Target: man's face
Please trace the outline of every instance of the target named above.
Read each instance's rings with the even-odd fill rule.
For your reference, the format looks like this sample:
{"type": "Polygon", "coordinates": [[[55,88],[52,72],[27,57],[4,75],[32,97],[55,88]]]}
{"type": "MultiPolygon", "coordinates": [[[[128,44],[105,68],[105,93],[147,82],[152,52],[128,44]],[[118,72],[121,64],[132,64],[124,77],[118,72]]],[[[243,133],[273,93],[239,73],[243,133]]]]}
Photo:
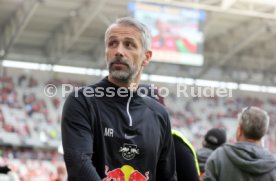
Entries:
{"type": "Polygon", "coordinates": [[[141,39],[141,34],[138,30],[133,27],[117,25],[113,25],[108,35],[107,34],[107,39],[105,53],[107,63],[107,67],[109,70],[110,77],[124,82],[129,82],[136,78],[141,72],[144,60],[146,60],[145,52],[143,50],[141,39]]]}

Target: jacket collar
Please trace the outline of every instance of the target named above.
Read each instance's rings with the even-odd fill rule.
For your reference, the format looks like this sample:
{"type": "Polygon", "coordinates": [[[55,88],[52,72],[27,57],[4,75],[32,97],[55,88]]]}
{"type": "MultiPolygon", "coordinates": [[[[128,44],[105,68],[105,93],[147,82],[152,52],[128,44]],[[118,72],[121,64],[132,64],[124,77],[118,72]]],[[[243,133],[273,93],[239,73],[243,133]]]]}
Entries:
{"type": "Polygon", "coordinates": [[[95,84],[95,89],[97,88],[103,94],[105,94],[101,97],[106,98],[113,98],[123,100],[128,100],[131,96],[131,99],[140,99],[143,97],[136,91],[131,91],[128,89],[124,87],[120,87],[114,84],[108,80],[108,77],[106,77],[99,82],[100,83],[95,84]]]}

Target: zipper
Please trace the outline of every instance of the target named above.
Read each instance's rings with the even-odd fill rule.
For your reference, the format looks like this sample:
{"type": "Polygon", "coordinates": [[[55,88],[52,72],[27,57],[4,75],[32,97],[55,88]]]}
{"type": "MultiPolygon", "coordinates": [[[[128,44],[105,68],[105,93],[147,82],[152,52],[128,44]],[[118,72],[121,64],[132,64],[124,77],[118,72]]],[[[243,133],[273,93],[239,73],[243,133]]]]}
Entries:
{"type": "Polygon", "coordinates": [[[130,102],[132,97],[130,96],[128,100],[126,109],[129,119],[129,126],[132,126],[133,123],[132,118],[130,114],[129,109],[130,102]]]}

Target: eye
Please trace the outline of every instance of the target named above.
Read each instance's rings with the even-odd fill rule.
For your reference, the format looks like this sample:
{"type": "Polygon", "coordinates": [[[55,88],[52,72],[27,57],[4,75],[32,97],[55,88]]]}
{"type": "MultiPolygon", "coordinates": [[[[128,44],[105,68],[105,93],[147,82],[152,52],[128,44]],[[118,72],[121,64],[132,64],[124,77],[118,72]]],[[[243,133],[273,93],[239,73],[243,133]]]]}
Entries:
{"type": "Polygon", "coordinates": [[[110,48],[114,48],[118,45],[118,41],[114,40],[108,42],[108,47],[110,48]]]}
{"type": "Polygon", "coordinates": [[[136,45],[132,42],[127,41],[126,43],[125,41],[125,47],[130,48],[136,48],[136,45]]]}

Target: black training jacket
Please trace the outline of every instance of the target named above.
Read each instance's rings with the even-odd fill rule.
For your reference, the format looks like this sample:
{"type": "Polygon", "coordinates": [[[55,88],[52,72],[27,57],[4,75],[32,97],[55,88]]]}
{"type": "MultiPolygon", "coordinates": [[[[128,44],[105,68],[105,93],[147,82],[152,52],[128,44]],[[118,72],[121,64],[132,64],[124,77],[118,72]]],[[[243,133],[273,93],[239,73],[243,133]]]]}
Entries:
{"type": "Polygon", "coordinates": [[[62,140],[64,152],[64,157],[68,173],[68,177],[69,181],[73,180],[90,181],[110,180],[115,179],[122,181],[141,181],[145,180],[156,181],[172,181],[176,180],[174,147],[171,132],[171,128],[168,114],[162,105],[148,97],[139,96],[139,91],[130,93],[127,89],[124,90],[111,83],[105,78],[97,84],[83,88],[76,92],[71,93],[68,97],[64,105],[62,116],[62,140]]]}

